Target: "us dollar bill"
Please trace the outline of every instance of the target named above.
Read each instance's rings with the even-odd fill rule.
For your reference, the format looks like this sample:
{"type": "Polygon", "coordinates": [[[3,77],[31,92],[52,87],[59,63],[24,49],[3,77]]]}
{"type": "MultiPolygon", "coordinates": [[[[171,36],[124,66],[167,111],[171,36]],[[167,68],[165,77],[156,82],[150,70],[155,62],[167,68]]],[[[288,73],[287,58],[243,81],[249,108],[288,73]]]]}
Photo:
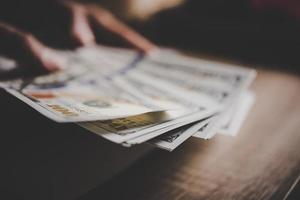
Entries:
{"type": "Polygon", "coordinates": [[[214,135],[218,133],[220,134],[232,136],[236,136],[243,123],[244,122],[249,111],[254,103],[255,99],[255,95],[250,91],[243,91],[239,97],[231,106],[226,109],[221,113],[215,117],[215,119],[209,121],[205,127],[205,129],[200,130],[196,132],[193,136],[199,138],[205,139],[209,139],[213,137],[214,135]]]}
{"type": "Polygon", "coordinates": [[[166,57],[162,52],[162,55],[156,54],[156,56],[142,61],[137,69],[138,72],[146,73],[156,79],[159,79],[169,83],[169,85],[180,87],[192,93],[196,96],[200,94],[208,96],[212,100],[224,104],[231,101],[232,97],[238,94],[249,86],[254,79],[256,74],[254,70],[239,67],[216,62],[208,61],[200,59],[195,59],[180,55],[177,54],[172,56],[169,53],[166,57]]]}
{"type": "MultiPolygon", "coordinates": [[[[182,128],[178,135],[184,135],[177,138],[183,138],[187,135],[192,135],[192,132],[196,132],[196,136],[207,139],[213,137],[222,126],[223,117],[235,98],[250,85],[255,76],[255,71],[221,63],[188,58],[177,54],[167,52],[167,56],[164,52],[156,54],[157,57],[143,58],[133,66],[122,71],[122,75],[129,74],[133,77],[146,83],[147,84],[135,84],[142,87],[127,87],[137,91],[147,91],[142,95],[153,97],[162,100],[166,97],[160,92],[166,93],[174,98],[174,96],[188,100],[191,104],[205,105],[206,108],[219,106],[223,108],[223,112],[219,112],[219,114],[215,116],[203,126],[199,125],[200,129],[196,131],[197,124],[186,132],[182,128]],[[150,85],[156,88],[156,91],[151,89],[152,95],[148,88],[141,85],[150,85]]],[[[124,145],[128,146],[141,143],[163,134],[166,132],[196,121],[205,115],[186,118],[179,115],[174,118],[180,118],[184,121],[169,120],[173,122],[163,123],[158,123],[158,126],[149,127],[145,127],[141,132],[137,129],[129,134],[127,134],[132,136],[119,138],[120,132],[116,131],[113,134],[114,138],[116,135],[124,145]],[[159,126],[159,129],[153,128],[159,126]]],[[[112,132],[109,132],[107,135],[112,136],[112,132]]],[[[120,60],[127,58],[120,56],[120,60]]],[[[177,103],[178,100],[172,101],[177,103]]]]}
{"type": "Polygon", "coordinates": [[[149,141],[150,144],[154,146],[168,151],[172,151],[175,149],[188,139],[196,132],[200,130],[206,126],[210,119],[210,116],[209,118],[205,118],[201,120],[170,131],[164,134],[149,141]]]}
{"type": "Polygon", "coordinates": [[[51,119],[60,122],[76,122],[81,126],[113,142],[119,143],[125,146],[129,146],[142,143],[150,140],[151,144],[170,151],[174,149],[187,139],[192,136],[208,139],[214,136],[219,130],[223,130],[227,134],[233,134],[232,130],[237,127],[237,121],[232,111],[241,93],[248,88],[255,76],[255,71],[221,63],[189,58],[169,51],[158,51],[154,54],[147,56],[131,51],[100,46],[95,46],[88,48],[82,48],[72,52],[62,52],[68,61],[63,71],[55,73],[32,78],[23,78],[5,82],[0,82],[0,86],[51,119]]]}
{"type": "Polygon", "coordinates": [[[134,77],[129,73],[113,80],[117,82],[129,91],[141,97],[146,101],[150,101],[159,106],[167,107],[170,109],[164,113],[156,114],[148,114],[122,119],[122,121],[130,122],[130,127],[119,126],[123,129],[117,129],[113,126],[117,120],[113,120],[108,124],[104,124],[103,121],[83,123],[80,123],[80,125],[116,143],[124,143],[124,145],[128,146],[141,143],[166,132],[173,129],[206,117],[218,111],[218,107],[205,104],[195,103],[182,98],[184,91],[178,91],[176,95],[169,91],[161,89],[143,81],[144,77],[134,77]]]}
{"type": "Polygon", "coordinates": [[[58,122],[73,122],[86,121],[105,120],[126,117],[151,112],[164,111],[166,108],[159,107],[125,90],[110,79],[116,68],[114,64],[121,65],[123,63],[113,63],[113,64],[97,61],[97,66],[77,56],[71,55],[69,58],[69,67],[64,70],[54,73],[31,78],[25,78],[8,81],[1,83],[1,86],[10,93],[26,103],[47,117],[58,122]]]}
{"type": "MultiPolygon", "coordinates": [[[[226,112],[240,93],[247,89],[255,77],[255,71],[238,67],[234,67],[215,62],[205,61],[197,59],[192,59],[181,56],[177,54],[175,56],[170,54],[167,56],[161,56],[157,58],[146,60],[137,71],[137,73],[146,73],[154,79],[158,79],[161,81],[167,82],[168,87],[177,90],[174,88],[182,88],[190,93],[185,97],[189,98],[197,99],[197,100],[209,98],[211,102],[215,102],[223,106],[223,112],[221,112],[212,120],[207,124],[204,130],[198,131],[195,132],[195,136],[207,139],[213,137],[221,126],[221,122],[226,112]]],[[[159,82],[155,80],[154,83],[159,82]]]]}
{"type": "Polygon", "coordinates": [[[238,132],[246,118],[255,100],[255,96],[253,92],[249,91],[244,91],[240,96],[237,100],[237,101],[231,108],[227,115],[224,119],[222,123],[222,125],[218,133],[231,136],[235,136],[239,133],[238,132]]]}

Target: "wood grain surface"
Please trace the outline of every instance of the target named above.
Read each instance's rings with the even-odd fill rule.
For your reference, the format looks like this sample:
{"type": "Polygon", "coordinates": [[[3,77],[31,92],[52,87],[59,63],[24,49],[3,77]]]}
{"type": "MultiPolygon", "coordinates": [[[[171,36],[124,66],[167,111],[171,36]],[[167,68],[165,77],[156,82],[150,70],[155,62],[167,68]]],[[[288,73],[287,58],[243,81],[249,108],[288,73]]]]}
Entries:
{"type": "Polygon", "coordinates": [[[147,200],[163,199],[164,200],[207,199],[211,200],[230,199],[284,199],[299,176],[300,170],[300,77],[270,70],[258,70],[258,76],[252,88],[258,98],[238,136],[234,138],[220,135],[208,141],[191,138],[180,147],[171,153],[159,150],[150,153],[137,162],[131,167],[111,180],[85,195],[79,200],[114,199],[147,200]]]}

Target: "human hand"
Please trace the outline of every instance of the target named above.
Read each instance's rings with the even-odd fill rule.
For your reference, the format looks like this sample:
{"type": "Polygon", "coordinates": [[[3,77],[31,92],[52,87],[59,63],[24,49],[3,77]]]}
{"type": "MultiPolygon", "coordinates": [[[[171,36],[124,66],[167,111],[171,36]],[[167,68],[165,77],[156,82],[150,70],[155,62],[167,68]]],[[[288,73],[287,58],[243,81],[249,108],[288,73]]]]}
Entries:
{"type": "MultiPolygon", "coordinates": [[[[87,46],[96,44],[96,36],[94,28],[96,27],[100,27],[121,39],[139,50],[143,52],[148,52],[155,48],[155,46],[145,38],[117,19],[108,11],[94,4],[83,4],[70,1],[60,2],[60,6],[64,12],[66,12],[70,25],[66,31],[70,39],[78,46],[87,46]]],[[[42,71],[51,72],[60,69],[64,64],[64,59],[56,49],[51,48],[36,38],[31,32],[25,31],[4,22],[0,22],[0,37],[1,41],[0,50],[0,54],[1,54],[14,59],[27,71],[42,71]]]]}

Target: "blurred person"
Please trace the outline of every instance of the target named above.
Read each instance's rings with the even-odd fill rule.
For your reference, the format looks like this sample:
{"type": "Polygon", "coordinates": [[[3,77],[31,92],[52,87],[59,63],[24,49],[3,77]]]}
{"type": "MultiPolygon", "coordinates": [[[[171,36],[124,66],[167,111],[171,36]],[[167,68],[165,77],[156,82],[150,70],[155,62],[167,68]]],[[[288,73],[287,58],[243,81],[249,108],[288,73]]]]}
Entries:
{"type": "Polygon", "coordinates": [[[58,70],[62,66],[64,61],[56,49],[57,48],[70,48],[93,45],[99,42],[97,36],[97,32],[106,32],[117,37],[126,43],[145,53],[155,47],[151,42],[117,19],[112,13],[105,9],[94,3],[80,2],[69,0],[29,0],[25,1],[21,0],[1,0],[0,5],[0,54],[13,59],[17,61],[27,72],[40,71],[48,72],[58,70]]]}

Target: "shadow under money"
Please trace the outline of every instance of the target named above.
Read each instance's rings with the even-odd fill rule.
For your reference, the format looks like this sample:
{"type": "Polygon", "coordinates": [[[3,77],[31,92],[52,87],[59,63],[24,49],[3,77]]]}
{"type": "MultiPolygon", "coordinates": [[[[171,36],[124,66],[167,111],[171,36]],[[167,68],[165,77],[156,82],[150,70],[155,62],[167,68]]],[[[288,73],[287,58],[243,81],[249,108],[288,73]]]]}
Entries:
{"type": "Polygon", "coordinates": [[[46,200],[73,199],[83,194],[109,179],[125,169],[148,152],[153,149],[149,146],[142,145],[131,148],[126,148],[108,141],[99,136],[88,131],[80,127],[73,123],[57,123],[41,115],[21,101],[0,89],[1,128],[0,153],[1,158],[0,175],[0,199],[24,199],[37,200],[42,199],[46,200]],[[9,198],[4,198],[9,194],[9,198]]]}

